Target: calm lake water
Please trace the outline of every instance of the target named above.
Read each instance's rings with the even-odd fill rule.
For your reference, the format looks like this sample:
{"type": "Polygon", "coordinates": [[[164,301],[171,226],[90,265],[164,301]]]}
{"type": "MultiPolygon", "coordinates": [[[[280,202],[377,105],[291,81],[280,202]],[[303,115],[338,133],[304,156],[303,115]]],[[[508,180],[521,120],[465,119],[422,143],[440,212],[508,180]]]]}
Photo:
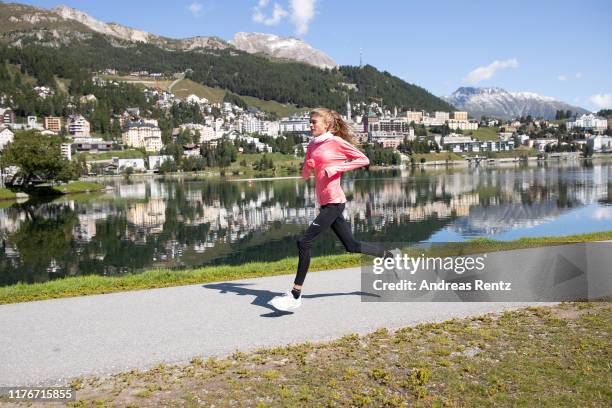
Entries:
{"type": "MultiPolygon", "coordinates": [[[[40,282],[64,276],[89,274],[116,275],[158,267],[186,268],[215,264],[237,264],[254,260],[271,261],[297,255],[296,241],[317,214],[313,180],[306,182],[298,179],[244,181],[146,178],[142,179],[107,181],[114,189],[110,192],[64,197],[48,202],[0,203],[0,287],[19,282],[40,282]]],[[[434,170],[356,171],[343,176],[343,187],[349,200],[345,214],[357,238],[364,241],[417,242],[460,241],[476,237],[510,240],[525,236],[552,236],[612,230],[612,183],[609,179],[612,162],[570,162],[551,164],[536,164],[525,167],[434,170]]],[[[330,231],[318,241],[313,250],[314,255],[345,252],[338,240],[330,231]]]]}

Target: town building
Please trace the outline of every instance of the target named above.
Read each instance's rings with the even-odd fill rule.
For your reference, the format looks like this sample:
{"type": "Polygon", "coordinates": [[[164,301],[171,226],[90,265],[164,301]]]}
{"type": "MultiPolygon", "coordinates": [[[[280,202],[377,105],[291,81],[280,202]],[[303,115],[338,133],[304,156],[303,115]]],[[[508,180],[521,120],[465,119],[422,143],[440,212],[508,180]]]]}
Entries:
{"type": "Polygon", "coordinates": [[[70,115],[68,118],[67,125],[68,129],[68,133],[74,137],[90,137],[90,124],[83,116],[79,115],[70,115]]]}
{"type": "Polygon", "coordinates": [[[423,114],[422,112],[411,111],[407,111],[406,113],[405,111],[405,116],[408,123],[415,122],[415,124],[419,124],[422,122],[423,114]]]}
{"type": "Polygon", "coordinates": [[[62,158],[63,156],[66,160],[71,161],[72,155],[72,144],[70,143],[61,143],[60,147],[62,158]]]}
{"type": "Polygon", "coordinates": [[[16,123],[16,116],[13,110],[9,108],[0,108],[0,124],[12,124],[16,123]]]}
{"type": "Polygon", "coordinates": [[[601,118],[596,116],[592,114],[583,114],[580,118],[573,121],[568,121],[566,124],[567,130],[570,130],[574,128],[580,128],[584,130],[588,130],[601,133],[605,132],[608,127],[608,120],[605,118],[601,118]]]}
{"type": "Polygon", "coordinates": [[[58,133],[61,131],[62,123],[62,119],[59,117],[45,117],[43,120],[43,125],[46,130],[49,130],[53,132],[58,133]]]}
{"type": "Polygon", "coordinates": [[[612,137],[605,135],[593,135],[587,139],[587,145],[591,148],[593,152],[600,153],[612,153],[612,137]]]}
{"type": "Polygon", "coordinates": [[[466,120],[461,120],[449,119],[447,122],[448,127],[453,130],[459,129],[464,130],[477,130],[478,128],[478,123],[476,122],[470,122],[466,120]]]}
{"type": "Polygon", "coordinates": [[[149,169],[152,170],[159,169],[164,162],[168,161],[172,161],[174,160],[173,156],[169,155],[150,155],[152,156],[148,156],[148,161],[149,169]]]}
{"type": "Polygon", "coordinates": [[[143,148],[147,151],[160,151],[163,147],[161,136],[161,131],[159,127],[151,123],[145,123],[143,120],[135,122],[129,122],[124,126],[122,134],[122,141],[125,145],[136,148],[143,148]]]}
{"type": "Polygon", "coordinates": [[[450,118],[448,119],[452,119],[458,121],[468,121],[468,112],[466,111],[456,111],[450,113],[450,118]]]}
{"type": "Polygon", "coordinates": [[[13,141],[14,137],[14,133],[8,127],[0,125],[0,150],[4,150],[5,146],[9,143],[13,141]]]}
{"type": "Polygon", "coordinates": [[[77,152],[100,152],[112,150],[113,144],[111,141],[106,141],[100,138],[88,137],[75,137],[72,144],[77,152]]]}
{"type": "Polygon", "coordinates": [[[299,116],[295,115],[289,118],[285,118],[280,121],[280,133],[310,133],[310,120],[309,116],[299,116]]]}

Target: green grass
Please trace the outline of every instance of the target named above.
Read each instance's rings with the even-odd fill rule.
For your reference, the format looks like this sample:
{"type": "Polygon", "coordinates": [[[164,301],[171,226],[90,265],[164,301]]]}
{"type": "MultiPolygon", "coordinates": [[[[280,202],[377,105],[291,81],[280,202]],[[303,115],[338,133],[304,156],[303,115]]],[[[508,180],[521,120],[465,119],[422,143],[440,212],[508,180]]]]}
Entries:
{"type": "Polygon", "coordinates": [[[4,188],[0,188],[0,200],[11,200],[16,198],[16,193],[8,189],[4,188]]]}
{"type": "Polygon", "coordinates": [[[612,405],[612,378],[610,374],[610,351],[612,347],[612,308],[608,302],[584,303],[573,302],[547,307],[533,307],[500,313],[390,330],[383,328],[365,335],[349,334],[329,342],[306,342],[283,347],[261,349],[248,353],[236,351],[229,357],[219,359],[195,357],[187,364],[160,364],[148,370],[134,370],[103,377],[78,377],[68,384],[76,390],[78,400],[67,405],[77,407],[100,405],[119,406],[275,406],[403,407],[407,406],[426,407],[603,407],[612,405]]]}
{"type": "Polygon", "coordinates": [[[255,107],[263,111],[276,113],[280,117],[287,117],[297,113],[301,113],[306,112],[311,110],[308,108],[299,108],[293,104],[284,104],[274,101],[268,101],[249,96],[240,96],[247,104],[247,105],[255,107]]]}
{"type": "Polygon", "coordinates": [[[87,161],[94,160],[111,160],[114,156],[122,159],[135,158],[145,158],[145,154],[139,150],[120,150],[116,151],[110,151],[98,153],[93,153],[85,152],[79,153],[75,155],[75,159],[85,158],[87,161]]]}
{"type": "Polygon", "coordinates": [[[469,156],[486,156],[490,158],[513,158],[532,157],[536,157],[538,154],[538,150],[524,146],[520,146],[515,149],[510,151],[488,152],[473,152],[463,153],[464,155],[469,156]]]}
{"type": "MultiPolygon", "coordinates": [[[[188,79],[183,79],[176,83],[171,91],[177,96],[184,99],[191,94],[208,99],[212,103],[221,103],[227,91],[223,89],[210,87],[200,84],[188,79]]],[[[253,106],[263,111],[276,113],[280,117],[290,116],[296,113],[308,110],[308,108],[299,108],[292,104],[284,104],[274,101],[267,101],[254,97],[241,95],[240,97],[246,102],[248,106],[253,106]]]]}
{"type": "Polygon", "coordinates": [[[496,127],[481,127],[476,130],[472,131],[466,131],[465,135],[473,136],[473,138],[480,141],[484,141],[499,140],[498,130],[500,130],[496,127]]]}
{"type": "Polygon", "coordinates": [[[105,189],[104,185],[92,182],[77,181],[73,181],[66,184],[54,187],[54,191],[55,190],[62,194],[68,194],[90,192],[99,191],[105,189]]]}
{"type": "Polygon", "coordinates": [[[136,85],[140,85],[142,88],[147,87],[158,87],[162,89],[162,90],[166,90],[173,80],[169,80],[165,79],[161,80],[156,80],[153,78],[141,78],[128,76],[110,75],[101,75],[100,77],[105,80],[109,81],[113,81],[130,83],[136,85]]]}
{"type": "MultiPolygon", "coordinates": [[[[222,266],[213,266],[182,271],[174,271],[162,269],[155,269],[136,274],[130,274],[119,277],[112,277],[93,275],[72,277],[31,284],[21,283],[0,288],[0,304],[106,293],[222,281],[287,274],[294,274],[297,263],[297,257],[289,257],[275,262],[255,262],[242,265],[222,266]]],[[[427,251],[426,255],[453,255],[490,252],[523,248],[612,239],[612,231],[560,237],[534,238],[524,238],[514,241],[495,241],[487,239],[478,239],[464,243],[453,243],[437,247],[431,251],[427,251]]],[[[313,258],[309,270],[316,271],[358,266],[362,263],[362,257],[358,254],[344,254],[313,258]]],[[[424,252],[419,250],[419,254],[424,252]]]]}
{"type": "Polygon", "coordinates": [[[184,100],[189,95],[193,94],[201,98],[203,97],[209,100],[210,103],[221,103],[226,93],[224,89],[210,87],[200,84],[188,79],[182,79],[176,83],[172,89],[172,92],[178,97],[184,100]]]}
{"type": "Polygon", "coordinates": [[[420,163],[421,159],[425,158],[426,162],[439,161],[443,161],[450,160],[448,161],[459,160],[465,160],[459,154],[452,152],[443,152],[439,153],[420,153],[414,154],[410,157],[414,157],[415,163],[420,163]]]}
{"type": "Polygon", "coordinates": [[[251,166],[263,156],[260,154],[239,154],[236,161],[225,171],[228,176],[239,172],[241,177],[253,177],[296,176],[300,174],[301,166],[303,162],[303,158],[295,157],[295,156],[277,152],[275,153],[266,153],[266,156],[272,157],[275,167],[275,171],[270,170],[262,171],[257,171],[251,166]],[[243,160],[247,163],[246,167],[240,164],[243,160]]]}

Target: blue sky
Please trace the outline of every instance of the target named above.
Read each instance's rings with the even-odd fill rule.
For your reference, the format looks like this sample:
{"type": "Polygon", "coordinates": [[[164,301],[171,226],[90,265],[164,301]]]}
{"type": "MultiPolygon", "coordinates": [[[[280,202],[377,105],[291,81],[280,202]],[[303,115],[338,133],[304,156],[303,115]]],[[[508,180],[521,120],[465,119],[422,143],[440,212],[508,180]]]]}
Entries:
{"type": "Polygon", "coordinates": [[[146,1],[134,0],[65,0],[61,2],[49,0],[26,0],[20,2],[50,9],[60,4],[76,8],[101,21],[118,23],[172,38],[215,35],[228,40],[238,31],[273,33],[277,35],[298,37],[326,53],[338,63],[344,65],[359,65],[360,48],[363,53],[363,61],[425,88],[438,96],[448,95],[460,86],[498,86],[511,91],[529,91],[595,110],[612,105],[612,0],[502,1],[491,0],[441,1],[381,0],[377,1],[319,0],[176,0],[172,2],[153,0],[146,1]]]}

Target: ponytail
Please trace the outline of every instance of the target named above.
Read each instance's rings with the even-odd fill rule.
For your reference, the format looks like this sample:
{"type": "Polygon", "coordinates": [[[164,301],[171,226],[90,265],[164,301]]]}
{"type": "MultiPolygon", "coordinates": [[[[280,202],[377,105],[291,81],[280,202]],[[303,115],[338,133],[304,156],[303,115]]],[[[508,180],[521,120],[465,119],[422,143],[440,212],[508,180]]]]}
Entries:
{"type": "Polygon", "coordinates": [[[339,113],[333,110],[326,108],[315,108],[310,114],[310,116],[321,116],[329,127],[329,131],[334,135],[339,137],[354,145],[355,143],[349,127],[345,121],[342,118],[339,113]]]}

